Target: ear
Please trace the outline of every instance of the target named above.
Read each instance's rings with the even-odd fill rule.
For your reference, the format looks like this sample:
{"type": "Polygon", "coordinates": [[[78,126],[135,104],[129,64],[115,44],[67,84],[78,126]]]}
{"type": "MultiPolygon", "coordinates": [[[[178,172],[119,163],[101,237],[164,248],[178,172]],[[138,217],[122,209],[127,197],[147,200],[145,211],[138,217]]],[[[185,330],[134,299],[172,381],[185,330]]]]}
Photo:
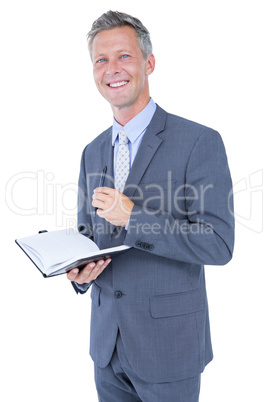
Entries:
{"type": "Polygon", "coordinates": [[[151,75],[155,68],[155,58],[152,52],[148,57],[146,63],[146,75],[151,75]]]}

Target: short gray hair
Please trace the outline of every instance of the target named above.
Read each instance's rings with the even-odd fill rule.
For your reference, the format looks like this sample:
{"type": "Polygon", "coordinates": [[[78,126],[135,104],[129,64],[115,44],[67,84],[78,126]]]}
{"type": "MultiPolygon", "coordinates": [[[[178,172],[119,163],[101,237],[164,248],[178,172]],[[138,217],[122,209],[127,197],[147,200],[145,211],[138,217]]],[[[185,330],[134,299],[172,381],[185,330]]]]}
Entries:
{"type": "Polygon", "coordinates": [[[90,54],[93,40],[98,33],[102,31],[125,26],[129,26],[135,29],[137,37],[138,43],[143,55],[144,59],[146,59],[152,51],[152,45],[149,32],[147,28],[142,24],[140,20],[128,14],[116,11],[108,11],[99,17],[92,25],[91,29],[87,35],[88,43],[90,54]]]}

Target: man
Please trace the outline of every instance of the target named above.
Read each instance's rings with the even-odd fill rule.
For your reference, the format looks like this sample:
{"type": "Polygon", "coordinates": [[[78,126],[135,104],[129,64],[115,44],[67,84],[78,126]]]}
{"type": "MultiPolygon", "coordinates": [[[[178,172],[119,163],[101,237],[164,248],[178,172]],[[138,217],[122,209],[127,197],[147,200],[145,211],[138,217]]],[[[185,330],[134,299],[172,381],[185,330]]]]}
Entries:
{"type": "Polygon", "coordinates": [[[114,118],[112,127],[101,134],[85,148],[82,157],[79,183],[78,226],[81,233],[94,239],[100,248],[105,248],[125,244],[132,248],[113,259],[89,264],[80,272],[75,268],[67,275],[77,292],[85,293],[91,285],[92,307],[90,353],[94,361],[96,386],[100,402],[131,401],[156,402],[198,402],[200,387],[200,375],[212,358],[208,311],[203,264],[224,265],[233,257],[234,226],[232,210],[232,185],[224,147],[220,135],[214,130],[167,113],[153,102],[149,94],[148,76],[154,71],[155,63],[149,33],[139,20],[126,14],[110,11],[95,21],[88,36],[94,79],[99,91],[111,106],[114,118]],[[99,188],[99,179],[104,167],[108,167],[104,186],[99,188]]]}

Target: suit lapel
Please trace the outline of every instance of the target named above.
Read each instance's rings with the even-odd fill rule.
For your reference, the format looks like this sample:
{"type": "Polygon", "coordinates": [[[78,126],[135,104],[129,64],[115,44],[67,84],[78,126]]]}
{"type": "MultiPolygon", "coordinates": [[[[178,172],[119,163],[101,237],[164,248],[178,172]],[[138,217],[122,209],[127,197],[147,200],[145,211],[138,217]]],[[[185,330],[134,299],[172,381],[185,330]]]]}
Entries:
{"type": "Polygon", "coordinates": [[[129,197],[133,196],[134,193],[144,174],[154,155],[161,144],[163,140],[159,137],[157,135],[164,129],[166,120],[167,113],[157,105],[157,109],[149,125],[143,138],[127,180],[125,189],[124,194],[129,197]]]}
{"type": "Polygon", "coordinates": [[[101,163],[101,169],[103,169],[105,165],[106,167],[107,165],[107,172],[105,178],[104,186],[114,188],[114,183],[113,154],[112,137],[111,139],[112,133],[112,128],[110,127],[107,131],[103,137],[103,141],[100,145],[101,153],[100,157],[101,163]]]}
{"type": "MultiPolygon", "coordinates": [[[[112,135],[112,127],[108,128],[103,134],[101,141],[99,145],[100,153],[92,156],[92,158],[97,158],[96,164],[97,168],[95,182],[93,186],[93,189],[99,186],[100,179],[103,168],[107,165],[107,170],[105,178],[104,185],[106,187],[114,188],[113,156],[112,135]]],[[[99,224],[102,229],[103,233],[107,235],[109,239],[115,227],[115,226],[104,220],[96,215],[92,218],[95,222],[95,224],[99,224]]],[[[107,248],[111,246],[110,241],[105,240],[105,242],[101,246],[101,248],[107,248]]]]}

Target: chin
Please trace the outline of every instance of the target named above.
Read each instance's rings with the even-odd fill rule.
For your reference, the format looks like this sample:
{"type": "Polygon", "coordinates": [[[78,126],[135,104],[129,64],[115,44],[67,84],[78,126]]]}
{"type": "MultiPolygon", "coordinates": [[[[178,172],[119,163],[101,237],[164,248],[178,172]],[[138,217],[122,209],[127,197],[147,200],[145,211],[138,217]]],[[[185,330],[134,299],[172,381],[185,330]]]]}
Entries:
{"type": "Polygon", "coordinates": [[[130,100],[132,99],[117,99],[119,100],[115,99],[107,99],[111,106],[113,107],[120,108],[118,109],[130,106],[130,105],[134,102],[130,100]]]}

